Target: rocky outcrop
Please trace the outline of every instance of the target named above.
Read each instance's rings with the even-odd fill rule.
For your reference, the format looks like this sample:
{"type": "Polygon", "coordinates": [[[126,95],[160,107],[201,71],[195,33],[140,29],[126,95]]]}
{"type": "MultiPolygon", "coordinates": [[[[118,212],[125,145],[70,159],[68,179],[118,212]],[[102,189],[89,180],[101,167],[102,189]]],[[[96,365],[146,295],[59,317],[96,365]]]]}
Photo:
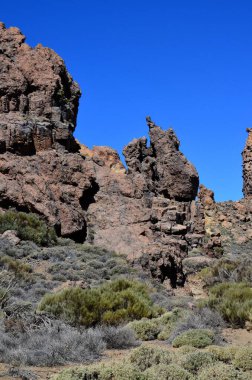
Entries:
{"type": "Polygon", "coordinates": [[[80,92],[79,88],[68,73],[62,59],[52,50],[39,45],[34,48],[29,47],[25,42],[25,36],[16,28],[5,29],[4,23],[0,23],[0,152],[3,153],[7,151],[22,155],[31,155],[50,148],[58,148],[62,146],[71,151],[78,149],[72,134],[75,128],[80,92]]]}
{"type": "MultiPolygon", "coordinates": [[[[25,38],[17,28],[6,29],[4,25],[0,24],[0,208],[4,210],[13,207],[19,210],[37,213],[56,229],[58,235],[71,238],[80,243],[86,241],[126,255],[133,263],[141,265],[160,281],[170,280],[172,286],[183,285],[186,278],[183,261],[190,253],[217,257],[225,250],[233,250],[233,239],[241,240],[248,245],[252,238],[251,232],[252,210],[250,196],[252,192],[251,168],[252,142],[250,133],[243,155],[244,163],[244,201],[215,204],[213,192],[201,185],[198,194],[199,180],[197,171],[179,150],[179,141],[172,129],[163,130],[147,117],[150,141],[149,146],[145,137],[135,139],[126,146],[123,152],[128,168],[123,165],[117,152],[110,148],[96,146],[92,150],[74,140],[73,136],[76,120],[80,90],[67,71],[63,61],[55,52],[39,45],[34,49],[25,44],[25,38]]],[[[206,261],[198,259],[201,263],[206,261]]]]}
{"type": "Polygon", "coordinates": [[[245,198],[252,198],[252,128],[248,128],[247,131],[248,132],[248,136],[245,147],[242,153],[243,161],[243,193],[245,198]]]}

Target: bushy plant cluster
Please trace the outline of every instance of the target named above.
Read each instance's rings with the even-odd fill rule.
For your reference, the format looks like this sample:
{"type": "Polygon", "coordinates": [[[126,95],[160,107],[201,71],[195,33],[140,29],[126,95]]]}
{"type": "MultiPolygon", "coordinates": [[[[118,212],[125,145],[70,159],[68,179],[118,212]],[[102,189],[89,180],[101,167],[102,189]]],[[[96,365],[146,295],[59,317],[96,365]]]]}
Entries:
{"type": "Polygon", "coordinates": [[[176,308],[171,312],[167,312],[159,317],[150,319],[144,318],[138,321],[134,321],[129,323],[129,327],[133,329],[135,333],[137,338],[145,341],[157,339],[160,340],[167,340],[169,337],[172,331],[176,325],[181,319],[183,315],[182,310],[176,308]]]}
{"type": "MultiPolygon", "coordinates": [[[[129,357],[121,361],[109,363],[69,369],[64,371],[57,375],[54,380],[77,380],[81,379],[102,380],[194,380],[247,380],[251,379],[251,374],[250,365],[245,367],[243,363],[235,363],[236,357],[241,357],[241,348],[236,348],[232,354],[229,362],[225,362],[222,358],[216,356],[210,349],[204,350],[196,349],[192,347],[184,353],[179,349],[171,351],[164,348],[141,346],[130,353],[129,357]]],[[[250,354],[247,352],[245,363],[251,363],[250,354]]],[[[222,347],[221,350],[229,350],[222,347]]]]}
{"type": "Polygon", "coordinates": [[[36,214],[30,213],[18,212],[9,210],[4,213],[0,213],[0,234],[1,234],[8,230],[15,230],[19,238],[23,240],[29,240],[35,242],[36,244],[44,246],[56,243],[56,234],[54,229],[48,227],[44,221],[39,218],[36,214]]]}
{"type": "Polygon", "coordinates": [[[203,348],[212,344],[213,344],[214,340],[214,335],[213,331],[205,329],[192,329],[182,333],[175,338],[172,343],[173,347],[180,347],[184,345],[190,345],[197,348],[203,348]]]}
{"type": "Polygon", "coordinates": [[[114,281],[106,283],[98,288],[90,289],[82,289],[78,287],[68,288],[58,293],[45,295],[41,301],[38,310],[46,312],[66,321],[71,324],[76,325],[82,325],[88,327],[99,324],[118,325],[124,322],[140,319],[143,317],[150,318],[155,317],[163,311],[159,307],[154,306],[145,287],[142,283],[136,281],[124,279],[119,279],[114,281]]]}
{"type": "Polygon", "coordinates": [[[252,321],[252,290],[251,286],[245,283],[222,283],[216,285],[211,288],[209,292],[209,298],[207,302],[209,307],[219,312],[225,320],[234,326],[244,327],[246,321],[252,321]]]}
{"type": "Polygon", "coordinates": [[[245,282],[252,285],[252,260],[250,255],[236,255],[229,257],[224,257],[216,261],[212,266],[202,269],[199,275],[204,282],[207,286],[212,286],[217,283],[229,282],[234,283],[245,282]]]}
{"type": "Polygon", "coordinates": [[[41,323],[36,326],[32,325],[28,327],[25,321],[14,319],[8,322],[0,320],[0,361],[14,365],[50,366],[74,362],[85,362],[92,361],[99,358],[105,348],[120,348],[120,349],[137,345],[131,330],[124,327],[118,327],[113,329],[93,328],[81,331],[59,321],[50,321],[45,324],[41,323]]]}

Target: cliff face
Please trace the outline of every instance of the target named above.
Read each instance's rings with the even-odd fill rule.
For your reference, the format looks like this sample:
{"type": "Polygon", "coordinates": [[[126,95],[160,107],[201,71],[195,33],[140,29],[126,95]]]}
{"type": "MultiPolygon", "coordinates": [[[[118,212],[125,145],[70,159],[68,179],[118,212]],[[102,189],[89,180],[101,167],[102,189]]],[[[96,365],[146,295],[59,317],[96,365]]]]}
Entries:
{"type": "Polygon", "coordinates": [[[74,150],[76,145],[72,135],[75,128],[80,91],[78,86],[68,73],[62,59],[52,50],[39,45],[33,49],[26,44],[24,35],[16,28],[7,29],[1,22],[0,27],[0,142],[0,152],[3,153],[7,151],[23,155],[31,155],[44,150],[62,145],[69,150],[74,150]]]}
{"type": "Polygon", "coordinates": [[[252,198],[252,128],[248,128],[247,131],[248,132],[248,136],[245,147],[242,153],[243,161],[243,193],[245,198],[252,198]]]}
{"type": "MultiPolygon", "coordinates": [[[[232,219],[231,230],[237,229],[236,210],[246,208],[246,217],[240,230],[249,229],[251,209],[247,202],[225,207],[215,203],[213,193],[203,186],[200,187],[199,198],[195,201],[198,191],[199,179],[196,169],[179,150],[179,141],[172,129],[164,131],[147,117],[147,124],[149,128],[150,146],[147,146],[147,138],[135,139],[123,149],[128,169],[126,171],[117,153],[113,149],[106,147],[95,147],[91,150],[75,141],[72,134],[75,127],[80,91],[78,86],[69,75],[61,58],[51,50],[39,45],[33,49],[26,45],[24,37],[17,28],[6,29],[4,25],[0,24],[0,205],[3,211],[11,206],[19,210],[36,212],[46,219],[49,224],[55,227],[58,234],[82,242],[87,241],[116,251],[129,257],[132,261],[140,264],[161,281],[170,279],[172,286],[183,285],[186,276],[183,270],[183,261],[191,250],[201,249],[201,253],[213,256],[221,251],[225,242],[222,235],[222,223],[232,219]]],[[[251,138],[244,151],[244,193],[247,198],[251,192],[251,138]]],[[[250,240],[249,231],[246,238],[250,240]]]]}

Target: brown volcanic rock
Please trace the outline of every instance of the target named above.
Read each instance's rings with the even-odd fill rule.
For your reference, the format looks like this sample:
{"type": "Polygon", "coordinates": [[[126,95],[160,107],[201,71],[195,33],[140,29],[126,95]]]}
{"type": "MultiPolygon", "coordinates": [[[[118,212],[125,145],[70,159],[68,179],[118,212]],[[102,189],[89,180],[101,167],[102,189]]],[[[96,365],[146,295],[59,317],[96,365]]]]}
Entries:
{"type": "Polygon", "coordinates": [[[0,153],[7,151],[24,155],[29,155],[52,147],[57,148],[63,146],[70,150],[76,150],[77,147],[72,135],[75,128],[80,92],[79,88],[68,73],[62,59],[52,50],[39,45],[34,48],[29,47],[25,42],[25,36],[16,28],[5,29],[4,23],[0,23],[0,153]]]}
{"type": "Polygon", "coordinates": [[[6,28],[0,23],[0,208],[15,207],[19,210],[36,212],[56,228],[59,235],[70,237],[79,242],[88,241],[128,256],[133,261],[139,263],[161,282],[168,278],[173,286],[182,285],[185,280],[183,261],[191,250],[195,249],[210,255],[219,254],[224,249],[227,253],[245,246],[250,249],[252,214],[251,198],[252,190],[252,149],[251,130],[243,153],[244,165],[244,201],[215,204],[213,192],[201,185],[198,200],[195,200],[198,190],[199,179],[196,169],[179,150],[179,141],[172,129],[164,131],[148,118],[150,147],[145,137],[135,139],[123,149],[128,169],[124,167],[117,152],[110,148],[95,146],[92,150],[77,143],[72,136],[75,127],[80,89],[67,72],[63,61],[55,52],[40,45],[33,49],[24,43],[25,38],[17,28],[6,28]]]}
{"type": "Polygon", "coordinates": [[[243,161],[243,193],[245,198],[252,198],[252,128],[248,128],[247,131],[248,132],[248,136],[245,147],[242,153],[243,161]]]}
{"type": "Polygon", "coordinates": [[[69,236],[78,241],[85,241],[86,232],[85,211],[82,207],[82,203],[86,193],[92,186],[94,180],[93,175],[94,175],[92,166],[79,155],[70,153],[64,154],[51,150],[47,151],[42,151],[32,156],[26,156],[21,158],[11,153],[6,153],[0,156],[0,206],[6,208],[10,206],[15,207],[19,210],[30,211],[35,212],[43,216],[51,225],[55,226],[59,234],[63,236],[69,236]]]}

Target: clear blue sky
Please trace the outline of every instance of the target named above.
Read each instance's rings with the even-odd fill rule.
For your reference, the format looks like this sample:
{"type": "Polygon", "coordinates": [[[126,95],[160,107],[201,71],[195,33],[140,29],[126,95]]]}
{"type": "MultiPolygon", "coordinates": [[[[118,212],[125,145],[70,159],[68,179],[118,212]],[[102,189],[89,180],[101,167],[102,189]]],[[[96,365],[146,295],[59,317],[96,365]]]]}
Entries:
{"type": "Polygon", "coordinates": [[[39,43],[52,48],[63,57],[74,79],[80,84],[83,94],[81,101],[76,136],[81,142],[89,146],[98,145],[109,145],[121,152],[124,145],[133,139],[148,134],[144,116],[151,115],[156,123],[164,128],[173,127],[181,142],[181,149],[198,169],[201,182],[214,190],[217,200],[240,199],[242,185],[241,154],[246,138],[246,128],[252,125],[252,0],[60,0],[13,0],[1,2],[1,19],[8,26],[18,26],[27,37],[27,42],[33,46],[39,43]]]}

